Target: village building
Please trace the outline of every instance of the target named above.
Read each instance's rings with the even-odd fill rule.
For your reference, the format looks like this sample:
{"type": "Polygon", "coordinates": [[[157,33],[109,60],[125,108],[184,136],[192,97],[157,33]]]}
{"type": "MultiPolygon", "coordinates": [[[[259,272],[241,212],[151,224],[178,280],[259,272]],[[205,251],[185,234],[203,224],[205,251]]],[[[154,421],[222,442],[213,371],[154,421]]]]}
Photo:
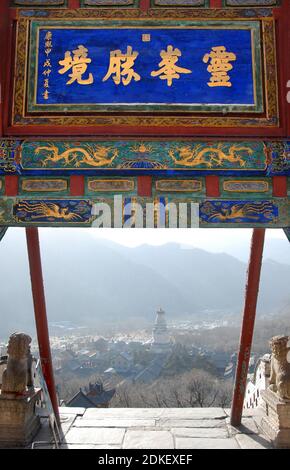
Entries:
{"type": "Polygon", "coordinates": [[[95,384],[89,383],[89,386],[84,389],[80,388],[80,389],[71,399],[67,401],[65,406],[70,407],[96,408],[107,408],[115,393],[116,389],[105,390],[102,383],[95,382],[95,384]]]}

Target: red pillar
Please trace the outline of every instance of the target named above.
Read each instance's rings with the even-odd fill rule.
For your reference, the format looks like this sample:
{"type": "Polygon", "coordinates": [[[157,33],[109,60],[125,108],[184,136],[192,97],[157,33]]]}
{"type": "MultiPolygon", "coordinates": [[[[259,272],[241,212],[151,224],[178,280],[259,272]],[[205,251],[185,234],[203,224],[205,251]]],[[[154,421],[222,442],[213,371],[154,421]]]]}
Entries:
{"type": "Polygon", "coordinates": [[[251,350],[254,327],[260,279],[262,261],[265,235],[265,229],[253,229],[250,257],[247,275],[247,279],[243,320],[240,341],[238,360],[235,381],[233,399],[231,413],[231,424],[238,427],[241,423],[245,391],[247,380],[248,368],[251,350]]]}
{"type": "Polygon", "coordinates": [[[48,326],[46,311],[44,288],[43,281],[39,241],[38,228],[36,227],[26,228],[26,235],[32,290],[36,325],[39,348],[39,351],[43,374],[45,379],[50,396],[51,402],[57,419],[59,422],[59,414],[57,398],[54,379],[50,346],[48,326]]]}

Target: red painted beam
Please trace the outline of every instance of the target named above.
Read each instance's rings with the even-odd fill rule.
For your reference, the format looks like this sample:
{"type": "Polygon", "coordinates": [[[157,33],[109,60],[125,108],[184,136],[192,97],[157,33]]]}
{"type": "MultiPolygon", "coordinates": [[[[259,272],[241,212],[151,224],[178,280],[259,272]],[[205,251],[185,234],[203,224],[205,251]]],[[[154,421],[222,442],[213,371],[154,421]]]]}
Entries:
{"type": "MultiPolygon", "coordinates": [[[[287,136],[290,136],[290,56],[289,52],[290,42],[290,4],[289,0],[284,0],[283,7],[283,15],[285,24],[284,29],[285,30],[284,43],[285,43],[284,50],[285,51],[283,59],[286,63],[286,100],[287,122],[287,136]]],[[[284,92],[285,88],[283,83],[283,99],[284,97],[284,92]]]]}
{"type": "Polygon", "coordinates": [[[272,178],[273,196],[276,197],[287,197],[287,177],[285,176],[275,176],[272,178]]]}
{"type": "Polygon", "coordinates": [[[206,185],[206,196],[209,197],[219,197],[220,195],[219,181],[219,177],[214,175],[209,175],[205,177],[206,185]]]}
{"type": "Polygon", "coordinates": [[[110,134],[112,136],[140,136],[140,134],[153,137],[159,136],[176,137],[191,137],[206,136],[207,138],[216,136],[220,137],[226,135],[233,138],[238,136],[249,137],[255,137],[259,139],[266,137],[272,138],[275,137],[285,137],[285,133],[282,128],[238,127],[239,128],[225,127],[221,128],[201,127],[184,127],[180,126],[170,127],[158,127],[118,126],[114,125],[109,127],[103,126],[88,126],[84,127],[70,126],[41,126],[6,126],[5,129],[6,134],[12,136],[31,136],[40,135],[44,136],[49,135],[60,136],[62,137],[67,136],[71,137],[76,136],[102,136],[110,134]]]}
{"type": "Polygon", "coordinates": [[[254,328],[259,287],[263,253],[265,234],[265,229],[253,229],[249,264],[248,268],[243,321],[241,333],[238,360],[235,381],[231,414],[231,424],[234,426],[239,426],[241,422],[245,392],[246,388],[248,369],[252,343],[254,328]]]}
{"type": "Polygon", "coordinates": [[[12,197],[17,196],[18,192],[18,176],[14,175],[8,175],[6,176],[5,177],[5,195],[8,196],[12,197]]]}
{"type": "Polygon", "coordinates": [[[6,66],[7,62],[7,40],[9,24],[9,0],[1,0],[0,5],[0,48],[1,52],[0,75],[0,86],[1,84],[0,93],[0,136],[4,136],[4,124],[3,120],[4,116],[4,109],[3,105],[4,101],[5,79],[6,66]]]}
{"type": "Polygon", "coordinates": [[[80,175],[72,175],[70,178],[70,195],[73,196],[83,196],[85,191],[85,187],[84,176],[80,175]]]}
{"type": "Polygon", "coordinates": [[[151,4],[150,0],[140,0],[139,6],[142,11],[147,11],[150,7],[150,2],[151,4]]]}
{"type": "Polygon", "coordinates": [[[80,8],[80,0],[68,0],[68,8],[71,9],[76,9],[80,8]]]}
{"type": "Polygon", "coordinates": [[[39,352],[44,378],[46,382],[52,405],[57,419],[59,422],[59,412],[53,370],[52,361],[49,338],[49,334],[46,310],[45,297],[42,272],[41,258],[39,241],[38,228],[36,227],[26,228],[26,235],[32,289],[37,335],[38,338],[39,352]]]}
{"type": "Polygon", "coordinates": [[[143,197],[151,197],[152,195],[152,177],[150,176],[138,176],[137,179],[137,192],[138,196],[143,197]]]}
{"type": "Polygon", "coordinates": [[[222,8],[223,4],[222,0],[210,0],[210,8],[222,8]]]}

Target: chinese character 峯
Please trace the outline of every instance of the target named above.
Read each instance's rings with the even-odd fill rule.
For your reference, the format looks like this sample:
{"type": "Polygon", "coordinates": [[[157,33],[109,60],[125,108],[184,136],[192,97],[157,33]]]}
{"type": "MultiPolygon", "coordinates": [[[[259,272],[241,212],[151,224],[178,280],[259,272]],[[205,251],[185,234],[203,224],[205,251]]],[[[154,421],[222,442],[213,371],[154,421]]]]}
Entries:
{"type": "Polygon", "coordinates": [[[208,86],[213,87],[223,86],[227,87],[231,87],[230,76],[226,73],[233,69],[233,65],[228,62],[236,61],[236,54],[229,52],[227,52],[225,46],[219,46],[215,47],[212,47],[212,51],[204,55],[203,60],[204,63],[208,63],[210,59],[210,65],[206,68],[211,74],[210,82],[208,82],[208,86]]]}
{"type": "Polygon", "coordinates": [[[151,74],[152,77],[157,77],[158,75],[160,79],[167,80],[167,86],[171,86],[174,78],[177,79],[179,78],[181,73],[188,74],[193,72],[188,69],[177,66],[176,63],[181,55],[181,51],[177,48],[173,49],[173,45],[167,45],[167,51],[162,50],[160,54],[162,61],[158,64],[160,68],[158,71],[152,71],[151,74]]]}
{"type": "Polygon", "coordinates": [[[109,67],[107,73],[103,79],[103,82],[107,80],[112,76],[112,78],[115,84],[118,85],[122,82],[122,84],[126,86],[126,85],[130,84],[131,80],[138,81],[141,79],[140,75],[134,71],[133,67],[136,59],[139,54],[138,52],[132,50],[132,46],[127,46],[127,52],[124,54],[122,54],[121,50],[115,50],[110,52],[110,60],[109,67]]]}
{"type": "Polygon", "coordinates": [[[88,55],[88,49],[81,45],[79,45],[77,49],[73,51],[73,58],[70,51],[66,51],[65,56],[63,60],[58,63],[64,67],[58,71],[61,74],[65,74],[68,70],[72,69],[72,73],[69,74],[70,80],[67,81],[67,86],[77,81],[78,84],[84,85],[88,85],[93,83],[94,79],[92,73],[90,73],[88,79],[83,79],[82,77],[87,70],[88,64],[91,63],[91,59],[87,57],[88,55]]]}

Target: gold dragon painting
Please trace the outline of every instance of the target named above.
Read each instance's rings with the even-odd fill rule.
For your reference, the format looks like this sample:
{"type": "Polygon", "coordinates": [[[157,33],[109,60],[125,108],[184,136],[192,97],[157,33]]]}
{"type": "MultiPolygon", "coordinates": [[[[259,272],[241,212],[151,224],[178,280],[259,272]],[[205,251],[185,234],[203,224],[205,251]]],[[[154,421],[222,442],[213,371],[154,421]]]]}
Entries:
{"type": "Polygon", "coordinates": [[[45,167],[51,164],[61,162],[61,166],[70,166],[79,167],[82,165],[86,165],[96,167],[107,167],[111,165],[114,160],[118,155],[118,149],[114,149],[113,147],[109,147],[98,145],[93,145],[85,144],[81,147],[78,146],[74,147],[70,147],[67,143],[65,146],[66,150],[61,152],[57,146],[53,144],[38,146],[35,150],[35,154],[38,155],[42,154],[47,155],[42,161],[42,166],[45,167]]]}
{"type": "Polygon", "coordinates": [[[230,146],[226,151],[224,148],[224,143],[213,146],[205,147],[202,145],[197,145],[193,147],[189,146],[189,145],[177,147],[168,151],[170,157],[174,162],[175,164],[190,167],[195,167],[204,165],[208,168],[217,167],[222,167],[225,162],[236,164],[241,168],[246,166],[246,156],[250,156],[254,153],[251,148],[244,146],[235,144],[230,146]]]}

